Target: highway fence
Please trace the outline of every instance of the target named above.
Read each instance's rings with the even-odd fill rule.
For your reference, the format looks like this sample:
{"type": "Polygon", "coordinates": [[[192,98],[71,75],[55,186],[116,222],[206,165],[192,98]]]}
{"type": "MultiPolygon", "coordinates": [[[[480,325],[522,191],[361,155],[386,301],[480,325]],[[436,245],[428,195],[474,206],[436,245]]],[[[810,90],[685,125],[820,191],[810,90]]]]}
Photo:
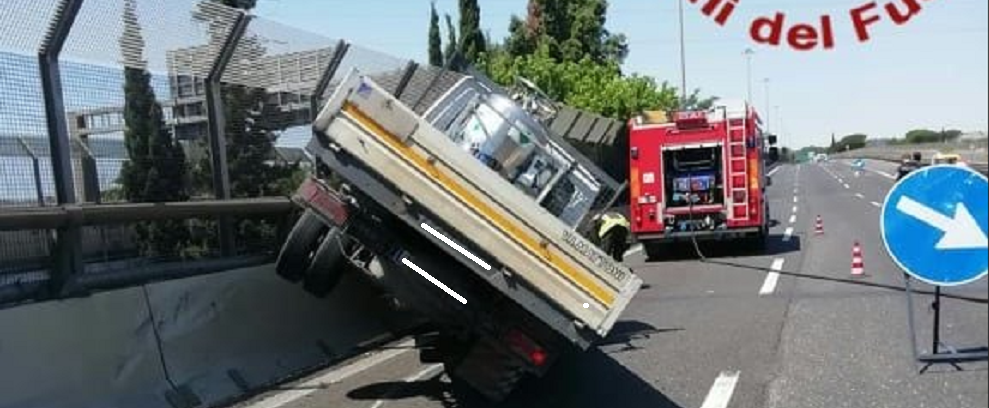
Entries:
{"type": "MultiPolygon", "coordinates": [[[[311,138],[310,122],[340,81],[353,67],[372,77],[420,113],[460,78],[462,74],[370,50],[342,39],[329,38],[281,24],[210,0],[3,0],[0,8],[0,303],[82,295],[95,288],[117,287],[272,262],[292,221],[293,207],[286,197],[316,168],[305,147],[311,138]]],[[[565,107],[549,126],[617,178],[625,171],[610,146],[618,144],[624,123],[565,107]]]]}
{"type": "Polygon", "coordinates": [[[958,154],[962,160],[976,170],[986,174],[989,170],[987,146],[987,139],[980,139],[976,140],[966,140],[944,143],[890,145],[882,146],[872,146],[840,153],[833,155],[839,158],[861,158],[895,162],[901,161],[904,155],[910,155],[916,152],[921,153],[924,161],[928,163],[933,156],[938,153],[953,154],[958,154]]]}

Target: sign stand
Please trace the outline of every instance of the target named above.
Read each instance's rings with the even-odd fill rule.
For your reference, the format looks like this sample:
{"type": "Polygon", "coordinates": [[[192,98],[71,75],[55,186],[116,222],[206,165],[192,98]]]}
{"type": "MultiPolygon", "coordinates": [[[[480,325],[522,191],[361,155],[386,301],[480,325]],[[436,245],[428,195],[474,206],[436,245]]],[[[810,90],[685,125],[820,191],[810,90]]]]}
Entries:
{"type": "Polygon", "coordinates": [[[930,353],[922,353],[918,346],[915,313],[913,297],[912,279],[910,275],[904,273],[911,344],[915,360],[926,365],[921,369],[921,373],[925,372],[932,366],[936,364],[949,364],[958,370],[962,370],[958,363],[989,361],[989,348],[983,347],[960,349],[944,344],[941,339],[941,298],[942,290],[940,286],[935,286],[935,292],[931,307],[933,311],[932,344],[930,353]]]}

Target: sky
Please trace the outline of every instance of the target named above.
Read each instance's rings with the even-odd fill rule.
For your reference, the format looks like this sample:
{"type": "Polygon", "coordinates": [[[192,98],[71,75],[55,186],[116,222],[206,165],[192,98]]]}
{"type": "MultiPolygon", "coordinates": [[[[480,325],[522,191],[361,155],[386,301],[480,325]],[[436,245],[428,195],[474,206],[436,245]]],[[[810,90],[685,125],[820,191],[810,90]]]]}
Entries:
{"type": "MultiPolygon", "coordinates": [[[[987,131],[989,74],[987,7],[986,0],[919,0],[922,10],[901,27],[880,12],[881,20],[870,27],[871,40],[862,44],[856,40],[849,10],[865,4],[868,0],[738,0],[737,8],[723,28],[701,13],[701,5],[685,2],[687,88],[726,98],[746,98],[747,85],[745,48],[756,51],[751,57],[753,101],[768,122],[769,131],[780,133],[782,144],[793,147],[828,144],[832,133],[840,136],[860,132],[874,138],[899,137],[913,128],[957,128],[967,131],[987,131]],[[759,16],[771,16],[778,12],[785,13],[785,29],[799,23],[818,23],[822,15],[832,16],[835,45],[831,50],[797,51],[785,46],[770,46],[757,44],[749,37],[749,23],[759,16]]],[[[370,48],[397,57],[425,61],[429,5],[428,0],[260,0],[255,14],[282,24],[370,48]]],[[[676,1],[672,0],[611,0],[607,29],[627,35],[631,49],[624,71],[645,74],[678,86],[681,82],[676,1]]],[[[509,17],[525,14],[526,0],[482,0],[482,28],[496,40],[506,37],[509,17]]],[[[456,16],[456,0],[436,0],[438,11],[456,16]]],[[[898,5],[907,0],[892,0],[898,5]]]]}

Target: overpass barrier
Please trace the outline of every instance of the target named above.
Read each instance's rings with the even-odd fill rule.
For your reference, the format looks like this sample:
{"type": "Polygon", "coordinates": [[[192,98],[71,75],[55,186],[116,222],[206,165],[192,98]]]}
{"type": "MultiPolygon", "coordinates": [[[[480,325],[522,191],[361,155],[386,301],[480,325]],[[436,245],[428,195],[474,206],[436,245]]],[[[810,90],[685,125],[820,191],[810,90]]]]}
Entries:
{"type": "Polygon", "coordinates": [[[290,377],[332,364],[390,339],[404,327],[387,319],[389,312],[372,288],[350,276],[330,298],[322,300],[303,294],[299,288],[277,278],[270,265],[121,289],[57,302],[44,302],[0,310],[0,408],[34,408],[51,407],[74,408],[186,408],[221,405],[290,377]]]}

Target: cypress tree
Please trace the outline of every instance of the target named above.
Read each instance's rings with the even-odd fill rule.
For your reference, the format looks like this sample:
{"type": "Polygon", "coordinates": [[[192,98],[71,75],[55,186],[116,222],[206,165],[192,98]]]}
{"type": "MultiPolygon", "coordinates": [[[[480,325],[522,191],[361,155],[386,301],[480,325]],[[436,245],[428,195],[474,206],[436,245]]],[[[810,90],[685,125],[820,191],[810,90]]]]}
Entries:
{"type": "Polygon", "coordinates": [[[442,42],[439,24],[439,17],[435,6],[435,2],[431,2],[430,18],[428,36],[428,56],[430,65],[435,66],[443,66],[443,62],[442,42]]]}
{"type": "MultiPolygon", "coordinates": [[[[186,185],[186,163],[184,151],[165,125],[161,106],[157,100],[143,56],[144,41],[135,11],[135,0],[126,0],[124,7],[124,29],[119,42],[124,66],[124,91],[125,95],[124,116],[125,127],[124,139],[129,158],[122,167],[120,180],[125,198],[132,203],[182,201],[189,200],[186,185]]],[[[189,238],[188,229],[179,221],[142,222],[135,226],[139,248],[144,256],[173,255],[181,251],[189,238]]]]}

